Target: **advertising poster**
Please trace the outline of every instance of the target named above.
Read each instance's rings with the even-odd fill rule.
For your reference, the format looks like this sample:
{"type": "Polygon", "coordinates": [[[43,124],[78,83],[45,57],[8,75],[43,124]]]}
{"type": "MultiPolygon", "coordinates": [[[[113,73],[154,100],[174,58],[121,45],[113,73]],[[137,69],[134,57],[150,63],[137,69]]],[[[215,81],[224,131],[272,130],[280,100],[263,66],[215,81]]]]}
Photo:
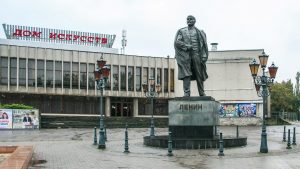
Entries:
{"type": "Polygon", "coordinates": [[[12,110],[10,109],[0,109],[0,129],[12,129],[12,110]]]}
{"type": "Polygon", "coordinates": [[[238,107],[239,111],[238,115],[241,117],[241,116],[244,117],[255,117],[256,115],[256,105],[254,104],[238,104],[239,108],[238,107]]]}
{"type": "Polygon", "coordinates": [[[221,104],[220,112],[220,117],[255,117],[256,115],[256,104],[246,103],[235,103],[231,104],[221,104]]]}
{"type": "Polygon", "coordinates": [[[13,129],[19,129],[34,128],[38,129],[39,127],[39,114],[38,110],[34,109],[33,110],[21,109],[13,109],[13,129]]]}

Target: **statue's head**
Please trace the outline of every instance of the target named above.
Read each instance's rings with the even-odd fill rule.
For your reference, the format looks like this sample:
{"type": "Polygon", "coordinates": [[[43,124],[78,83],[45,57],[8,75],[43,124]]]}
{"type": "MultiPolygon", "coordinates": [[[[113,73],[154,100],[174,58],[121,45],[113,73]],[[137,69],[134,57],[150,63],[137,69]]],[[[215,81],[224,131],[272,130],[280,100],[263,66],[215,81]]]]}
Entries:
{"type": "Polygon", "coordinates": [[[195,22],[196,22],[196,18],[194,16],[190,15],[187,17],[187,25],[190,26],[194,26],[195,22]]]}

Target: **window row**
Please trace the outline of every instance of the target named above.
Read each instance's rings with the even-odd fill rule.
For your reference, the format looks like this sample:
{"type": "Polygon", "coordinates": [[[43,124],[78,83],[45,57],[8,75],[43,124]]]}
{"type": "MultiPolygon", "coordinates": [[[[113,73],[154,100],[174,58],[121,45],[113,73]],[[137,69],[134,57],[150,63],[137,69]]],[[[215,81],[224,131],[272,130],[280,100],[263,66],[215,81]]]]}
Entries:
{"type": "Polygon", "coordinates": [[[28,86],[36,87],[42,87],[69,88],[77,88],[80,86],[81,89],[86,89],[88,84],[89,89],[95,89],[95,84],[93,74],[95,68],[94,64],[79,63],[73,62],[71,66],[71,62],[65,62],[48,60],[46,61],[42,60],[28,59],[28,60],[21,58],[18,60],[17,58],[10,58],[9,61],[7,57],[1,57],[0,60],[1,64],[0,75],[0,83],[6,85],[8,84],[8,70],[9,72],[9,81],[11,86],[17,85],[17,72],[19,75],[19,86],[26,86],[26,71],[28,76],[27,80],[28,86]],[[89,74],[89,82],[87,85],[87,71],[89,74]],[[19,61],[19,68],[17,63],[19,61]],[[80,71],[78,70],[80,65],[80,71]],[[70,70],[72,66],[72,71],[70,70]]]}
{"type": "MultiPolygon", "coordinates": [[[[8,84],[8,72],[9,74],[9,80],[11,86],[17,85],[17,77],[19,78],[19,86],[26,86],[26,78],[27,80],[28,86],[35,87],[43,87],[66,88],[95,89],[94,72],[95,68],[95,64],[89,63],[67,62],[48,60],[31,59],[19,58],[20,59],[14,58],[0,57],[0,82],[3,86],[8,84]],[[27,72],[27,78],[25,77],[27,72]],[[18,72],[19,76],[17,76],[18,72]]],[[[170,83],[170,92],[174,92],[174,69],[170,69],[170,73],[168,68],[157,68],[139,67],[116,65],[111,65],[111,75],[107,81],[106,90],[123,91],[142,91],[142,84],[148,84],[149,78],[156,78],[156,84],[163,85],[164,92],[169,92],[169,81],[170,83]]]]}

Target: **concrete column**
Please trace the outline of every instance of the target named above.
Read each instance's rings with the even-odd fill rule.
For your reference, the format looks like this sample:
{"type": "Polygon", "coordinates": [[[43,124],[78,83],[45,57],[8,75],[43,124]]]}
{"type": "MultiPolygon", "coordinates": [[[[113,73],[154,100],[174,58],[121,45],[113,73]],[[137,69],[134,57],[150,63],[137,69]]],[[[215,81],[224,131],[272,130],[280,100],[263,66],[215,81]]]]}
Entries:
{"type": "Polygon", "coordinates": [[[105,97],[105,113],[106,117],[110,117],[111,115],[111,104],[110,97],[105,97]]]}
{"type": "Polygon", "coordinates": [[[138,98],[134,98],[133,101],[133,117],[137,117],[138,115],[138,98]]]}

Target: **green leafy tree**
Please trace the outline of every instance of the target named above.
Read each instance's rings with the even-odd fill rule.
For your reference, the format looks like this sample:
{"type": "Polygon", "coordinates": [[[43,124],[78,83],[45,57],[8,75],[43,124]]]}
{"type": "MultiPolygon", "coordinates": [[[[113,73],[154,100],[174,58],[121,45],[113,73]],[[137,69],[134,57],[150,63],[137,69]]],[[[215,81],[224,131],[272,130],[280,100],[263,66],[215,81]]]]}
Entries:
{"type": "Polygon", "coordinates": [[[296,99],[296,105],[295,105],[297,110],[300,111],[300,84],[299,86],[300,78],[300,72],[297,72],[296,77],[295,93],[296,99]]]}
{"type": "Polygon", "coordinates": [[[296,81],[295,90],[295,94],[296,96],[300,96],[300,88],[299,84],[300,78],[300,72],[297,72],[296,77],[296,81]]]}
{"type": "Polygon", "coordinates": [[[272,86],[271,99],[271,110],[274,111],[280,111],[293,112],[297,111],[296,105],[297,103],[297,98],[294,94],[293,85],[290,79],[289,81],[283,81],[280,83],[276,83],[272,86]]]}

